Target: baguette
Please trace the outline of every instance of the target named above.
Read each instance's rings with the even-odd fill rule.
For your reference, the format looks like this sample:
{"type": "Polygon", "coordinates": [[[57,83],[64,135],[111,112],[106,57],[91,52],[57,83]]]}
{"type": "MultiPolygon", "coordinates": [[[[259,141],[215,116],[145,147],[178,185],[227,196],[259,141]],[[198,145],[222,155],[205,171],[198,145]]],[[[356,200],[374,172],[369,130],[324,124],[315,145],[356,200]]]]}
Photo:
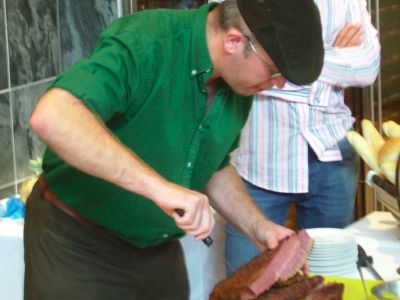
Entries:
{"type": "Polygon", "coordinates": [[[378,161],[379,165],[392,161],[397,161],[399,157],[400,153],[400,138],[394,138],[396,139],[391,139],[386,142],[382,147],[378,153],[378,161]]]}
{"type": "Polygon", "coordinates": [[[378,164],[378,151],[373,148],[367,141],[366,139],[357,132],[353,131],[349,131],[346,135],[347,138],[349,142],[353,147],[356,151],[372,170],[373,170],[377,173],[380,174],[382,173],[380,168],[378,164]]]}
{"type": "Polygon", "coordinates": [[[380,165],[381,169],[385,176],[391,183],[396,184],[396,171],[397,161],[393,161],[386,162],[380,165]]]}
{"type": "Polygon", "coordinates": [[[393,121],[387,121],[382,124],[382,128],[386,136],[387,136],[390,138],[400,138],[400,125],[393,121]]]}
{"type": "Polygon", "coordinates": [[[364,118],[361,122],[362,132],[369,145],[372,146],[375,151],[379,151],[379,150],[383,145],[385,142],[384,140],[378,131],[375,127],[372,122],[364,118]]]}

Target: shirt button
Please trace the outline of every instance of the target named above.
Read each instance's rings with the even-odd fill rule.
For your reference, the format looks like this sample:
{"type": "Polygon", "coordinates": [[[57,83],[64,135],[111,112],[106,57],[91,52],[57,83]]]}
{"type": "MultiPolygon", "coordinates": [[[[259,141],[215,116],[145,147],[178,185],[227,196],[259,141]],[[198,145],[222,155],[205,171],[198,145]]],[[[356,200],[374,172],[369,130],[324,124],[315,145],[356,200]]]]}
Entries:
{"type": "Polygon", "coordinates": [[[197,71],[196,70],[192,70],[191,73],[192,75],[196,75],[197,73],[197,71]]]}
{"type": "Polygon", "coordinates": [[[169,235],[166,233],[164,234],[162,234],[162,236],[164,239],[168,238],[169,235]]]}
{"type": "Polygon", "coordinates": [[[187,164],[187,168],[191,168],[192,166],[192,162],[188,162],[187,164]]]}
{"type": "Polygon", "coordinates": [[[204,131],[210,126],[204,123],[202,124],[200,124],[199,129],[200,131],[204,131]]]}

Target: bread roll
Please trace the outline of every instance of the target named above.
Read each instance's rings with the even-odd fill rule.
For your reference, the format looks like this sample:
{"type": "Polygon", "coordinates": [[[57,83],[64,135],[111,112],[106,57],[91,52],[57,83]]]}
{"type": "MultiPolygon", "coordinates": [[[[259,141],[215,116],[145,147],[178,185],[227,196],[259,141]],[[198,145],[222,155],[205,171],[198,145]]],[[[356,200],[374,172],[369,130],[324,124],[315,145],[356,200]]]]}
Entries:
{"type": "Polygon", "coordinates": [[[370,146],[372,146],[375,151],[379,151],[379,150],[383,145],[385,142],[381,135],[372,123],[372,122],[364,118],[361,122],[362,132],[364,137],[367,141],[370,146]]]}
{"type": "Polygon", "coordinates": [[[400,125],[393,121],[387,121],[382,124],[382,128],[386,136],[387,136],[390,138],[400,138],[400,125]]]}
{"type": "Polygon", "coordinates": [[[390,162],[386,162],[380,165],[382,171],[385,176],[391,183],[396,184],[395,182],[396,180],[396,169],[397,161],[388,161],[390,162]]]}
{"type": "Polygon", "coordinates": [[[354,131],[349,131],[346,136],[349,142],[360,156],[367,164],[369,167],[377,173],[380,174],[382,173],[380,168],[378,164],[378,151],[373,148],[367,141],[365,138],[358,133],[354,131]]]}
{"type": "Polygon", "coordinates": [[[400,154],[400,138],[394,138],[396,139],[391,139],[387,141],[386,142],[382,147],[378,153],[378,161],[379,165],[392,161],[397,161],[398,158],[400,154]]]}

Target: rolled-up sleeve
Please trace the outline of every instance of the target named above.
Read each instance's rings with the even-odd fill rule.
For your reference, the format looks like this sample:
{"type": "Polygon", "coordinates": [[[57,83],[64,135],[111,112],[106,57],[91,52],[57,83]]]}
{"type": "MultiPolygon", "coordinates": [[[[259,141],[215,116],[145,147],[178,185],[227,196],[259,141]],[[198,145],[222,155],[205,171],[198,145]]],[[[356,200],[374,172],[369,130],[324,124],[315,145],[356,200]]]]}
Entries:
{"type": "Polygon", "coordinates": [[[137,76],[135,59],[130,51],[118,37],[107,37],[100,41],[89,58],[77,62],[68,70],[54,81],[49,88],[57,87],[68,91],[81,100],[88,108],[99,116],[105,122],[109,120],[115,115],[124,112],[128,107],[134,98],[133,91],[136,91],[136,80],[137,76]]]}

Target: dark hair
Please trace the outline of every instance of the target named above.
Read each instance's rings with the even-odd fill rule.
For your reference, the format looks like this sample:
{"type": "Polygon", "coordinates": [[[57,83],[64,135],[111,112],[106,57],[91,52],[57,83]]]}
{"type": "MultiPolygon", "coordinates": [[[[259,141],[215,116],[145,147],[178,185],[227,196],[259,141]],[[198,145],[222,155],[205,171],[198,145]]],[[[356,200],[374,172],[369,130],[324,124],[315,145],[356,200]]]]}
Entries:
{"type": "MultiPolygon", "coordinates": [[[[239,11],[236,0],[225,0],[216,7],[217,13],[217,19],[216,23],[218,29],[226,31],[233,27],[239,30],[244,35],[250,37],[253,41],[254,39],[252,34],[249,30],[242,17],[239,11]]],[[[251,51],[250,45],[247,42],[244,50],[244,54],[247,58],[247,56],[251,51]]]]}

